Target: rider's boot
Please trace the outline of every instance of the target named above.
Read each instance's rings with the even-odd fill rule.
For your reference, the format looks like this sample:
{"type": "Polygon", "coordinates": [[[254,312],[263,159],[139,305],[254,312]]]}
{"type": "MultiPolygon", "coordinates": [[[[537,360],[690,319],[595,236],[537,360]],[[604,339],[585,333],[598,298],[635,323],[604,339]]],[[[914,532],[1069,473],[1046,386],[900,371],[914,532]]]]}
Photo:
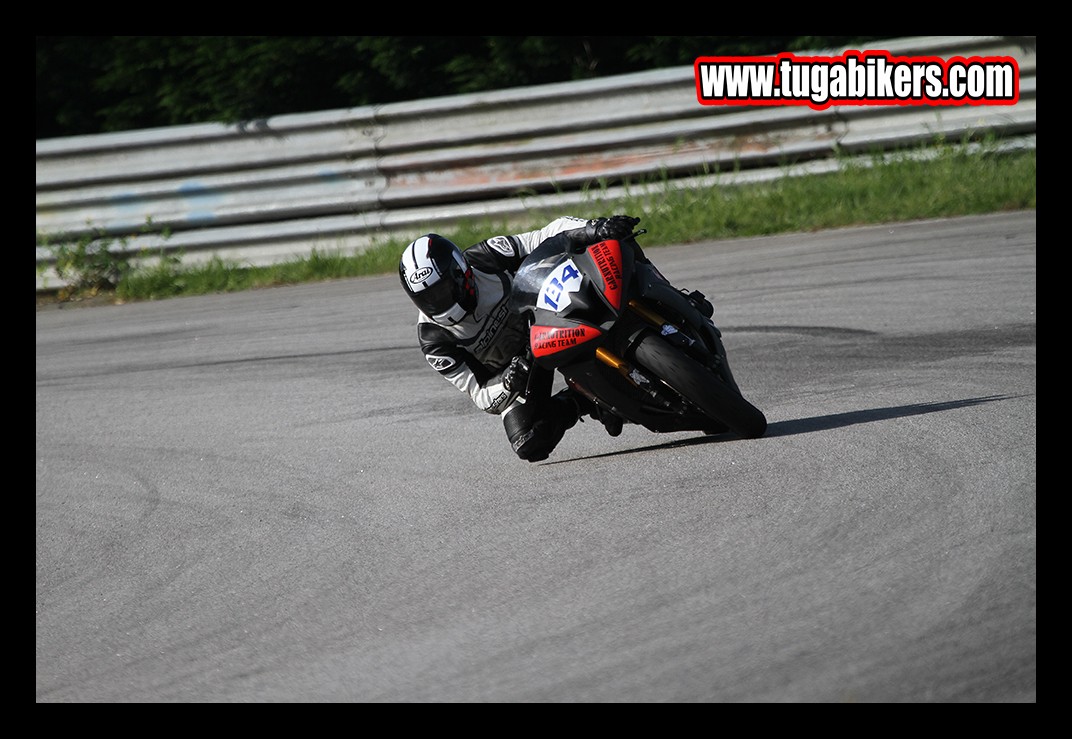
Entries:
{"type": "Polygon", "coordinates": [[[562,439],[566,431],[573,427],[578,421],[579,413],[576,402],[560,393],[542,402],[518,400],[505,411],[503,421],[507,436],[513,450],[520,459],[530,462],[536,462],[546,460],[562,439]]]}
{"type": "Polygon", "coordinates": [[[601,407],[597,407],[596,412],[593,416],[599,420],[604,426],[608,434],[612,437],[616,437],[621,434],[623,427],[623,420],[617,415],[610,411],[606,410],[601,407]]]}

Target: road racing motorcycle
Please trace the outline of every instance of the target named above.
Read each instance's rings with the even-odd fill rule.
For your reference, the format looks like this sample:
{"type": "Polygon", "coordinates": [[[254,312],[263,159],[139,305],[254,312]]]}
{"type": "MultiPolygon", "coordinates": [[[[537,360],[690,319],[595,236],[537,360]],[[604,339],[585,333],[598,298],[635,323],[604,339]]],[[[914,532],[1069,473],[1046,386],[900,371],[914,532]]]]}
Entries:
{"type": "Polygon", "coordinates": [[[635,239],[647,231],[642,228],[623,240],[605,240],[586,245],[553,237],[528,255],[515,275],[509,306],[528,320],[530,361],[561,374],[567,385],[597,405],[601,414],[613,413],[625,422],[640,425],[654,432],[700,431],[709,434],[732,432],[744,438],[760,438],[768,427],[764,414],[743,396],[731,372],[720,331],[711,320],[714,310],[701,292],[686,293],[672,286],[647,259],[635,239]]]}

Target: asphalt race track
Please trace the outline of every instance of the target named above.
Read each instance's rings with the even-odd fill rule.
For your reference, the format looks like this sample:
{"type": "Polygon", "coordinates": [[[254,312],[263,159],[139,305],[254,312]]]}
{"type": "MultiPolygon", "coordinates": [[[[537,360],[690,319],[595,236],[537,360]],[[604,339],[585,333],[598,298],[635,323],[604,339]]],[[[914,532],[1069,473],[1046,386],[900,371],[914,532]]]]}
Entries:
{"type": "Polygon", "coordinates": [[[531,466],[513,457],[498,418],[482,414],[427,366],[415,345],[414,311],[393,276],[116,306],[36,311],[36,697],[38,703],[496,702],[1036,702],[1036,215],[1035,211],[653,249],[648,253],[675,284],[710,295],[738,382],[771,423],[761,440],[653,433],[631,425],[616,439],[591,420],[576,426],[548,461],[531,466]]]}

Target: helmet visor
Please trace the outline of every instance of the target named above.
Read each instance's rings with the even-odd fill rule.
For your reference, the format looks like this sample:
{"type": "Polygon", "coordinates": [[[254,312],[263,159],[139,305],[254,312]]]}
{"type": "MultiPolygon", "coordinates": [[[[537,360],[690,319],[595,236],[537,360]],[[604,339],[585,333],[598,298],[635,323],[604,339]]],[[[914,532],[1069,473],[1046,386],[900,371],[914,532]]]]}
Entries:
{"type": "Polygon", "coordinates": [[[414,294],[414,299],[420,310],[437,323],[444,325],[452,325],[459,322],[475,308],[475,285],[472,278],[472,269],[467,267],[463,273],[461,265],[453,265],[449,271],[433,284],[414,294]]]}
{"type": "Polygon", "coordinates": [[[415,285],[412,296],[414,302],[421,311],[431,317],[449,310],[452,305],[456,303],[452,281],[449,276],[442,276],[431,284],[415,285]]]}

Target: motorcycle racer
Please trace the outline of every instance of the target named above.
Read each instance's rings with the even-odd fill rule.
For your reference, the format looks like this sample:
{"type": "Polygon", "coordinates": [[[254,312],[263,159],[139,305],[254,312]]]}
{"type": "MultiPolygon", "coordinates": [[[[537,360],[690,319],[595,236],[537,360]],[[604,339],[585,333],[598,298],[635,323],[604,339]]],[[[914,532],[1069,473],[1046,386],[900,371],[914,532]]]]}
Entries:
{"type": "Polygon", "coordinates": [[[587,414],[600,420],[612,437],[621,433],[622,419],[600,409],[568,388],[552,395],[554,373],[527,362],[528,328],[522,318],[510,312],[508,305],[513,278],[525,257],[550,238],[562,238],[576,243],[629,238],[640,219],[625,215],[586,219],[568,216],[558,218],[539,229],[518,234],[492,236],[463,250],[444,237],[430,232],[416,239],[404,249],[398,266],[401,285],[418,309],[417,324],[418,343],[430,366],[471,400],[481,411],[501,416],[509,444],[520,459],[530,462],[545,461],[569,429],[587,414]]]}

